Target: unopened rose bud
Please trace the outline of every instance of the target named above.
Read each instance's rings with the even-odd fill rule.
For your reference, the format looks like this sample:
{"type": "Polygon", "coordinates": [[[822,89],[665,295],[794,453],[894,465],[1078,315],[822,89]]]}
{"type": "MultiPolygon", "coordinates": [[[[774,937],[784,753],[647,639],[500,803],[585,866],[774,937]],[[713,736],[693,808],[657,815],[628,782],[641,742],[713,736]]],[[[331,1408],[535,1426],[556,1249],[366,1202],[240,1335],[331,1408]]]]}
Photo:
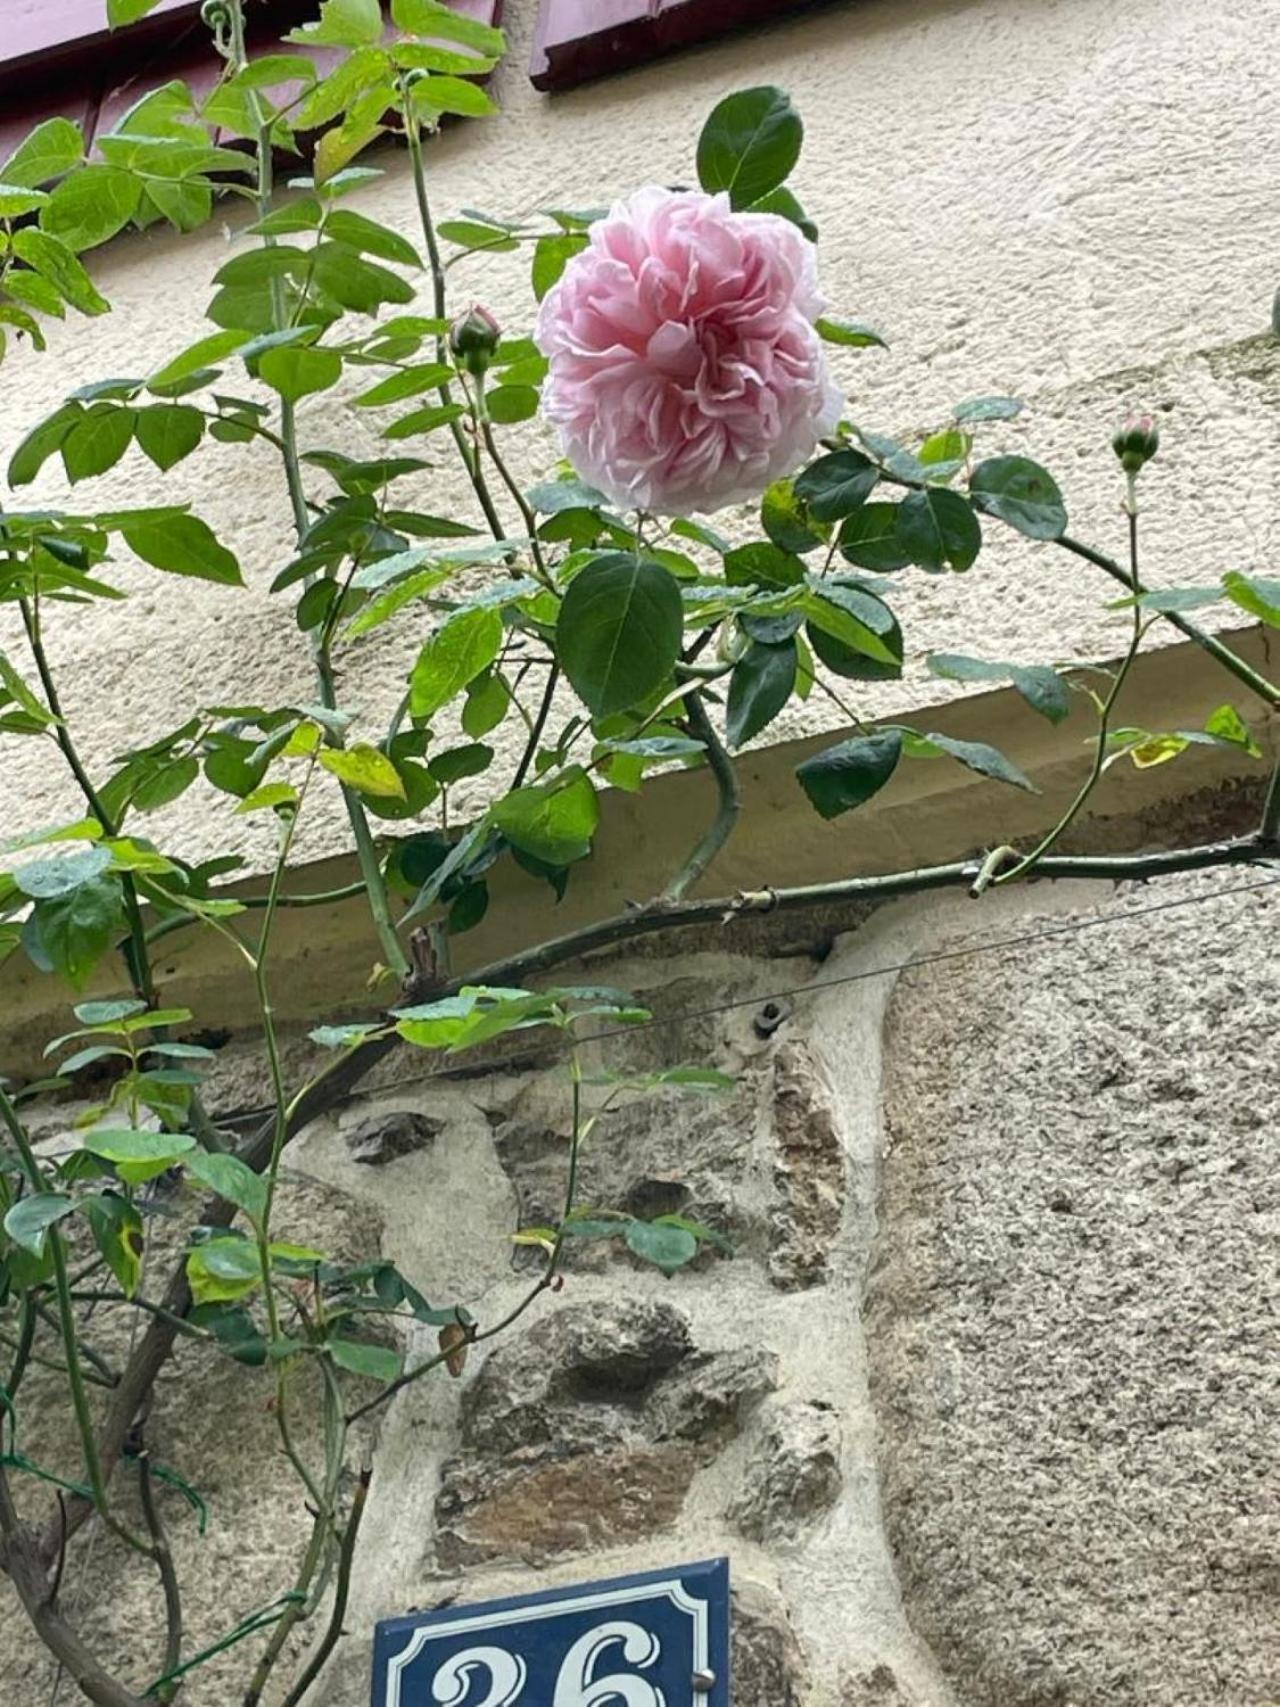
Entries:
{"type": "Polygon", "coordinates": [[[451,353],[470,373],[477,377],[483,375],[490,365],[501,336],[501,329],[495,317],[484,307],[476,305],[465,315],[455,320],[450,329],[448,340],[451,353]]]}
{"type": "Polygon", "coordinates": [[[1131,475],[1137,474],[1145,464],[1156,455],[1159,445],[1159,430],[1153,417],[1149,414],[1130,416],[1114,435],[1112,442],[1115,452],[1125,472],[1131,475]]]}

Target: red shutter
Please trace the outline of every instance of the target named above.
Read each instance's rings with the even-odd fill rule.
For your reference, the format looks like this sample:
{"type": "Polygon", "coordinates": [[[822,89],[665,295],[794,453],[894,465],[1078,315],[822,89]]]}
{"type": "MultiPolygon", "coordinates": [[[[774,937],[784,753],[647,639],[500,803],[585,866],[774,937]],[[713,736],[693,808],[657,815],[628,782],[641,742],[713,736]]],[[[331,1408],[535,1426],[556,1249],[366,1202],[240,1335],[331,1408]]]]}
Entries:
{"type": "Polygon", "coordinates": [[[777,16],[800,10],[814,0],[541,0],[530,70],[532,84],[545,91],[563,90],[590,79],[637,66],[659,56],[741,27],[759,24],[777,16]]]}

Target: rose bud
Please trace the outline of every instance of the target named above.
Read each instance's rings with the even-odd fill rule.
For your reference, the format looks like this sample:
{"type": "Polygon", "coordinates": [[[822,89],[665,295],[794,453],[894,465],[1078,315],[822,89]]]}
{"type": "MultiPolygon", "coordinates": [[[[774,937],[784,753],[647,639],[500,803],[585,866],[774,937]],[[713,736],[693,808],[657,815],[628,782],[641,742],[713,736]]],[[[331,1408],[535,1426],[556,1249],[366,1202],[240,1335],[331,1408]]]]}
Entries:
{"type": "Polygon", "coordinates": [[[1130,416],[1115,434],[1112,441],[1113,448],[1126,474],[1137,474],[1147,462],[1156,455],[1159,445],[1159,430],[1153,417],[1149,414],[1130,416]]]}
{"type": "Polygon", "coordinates": [[[484,307],[476,304],[464,315],[454,321],[448,335],[449,349],[454,358],[477,378],[489,368],[501,337],[501,329],[495,317],[484,307]]]}

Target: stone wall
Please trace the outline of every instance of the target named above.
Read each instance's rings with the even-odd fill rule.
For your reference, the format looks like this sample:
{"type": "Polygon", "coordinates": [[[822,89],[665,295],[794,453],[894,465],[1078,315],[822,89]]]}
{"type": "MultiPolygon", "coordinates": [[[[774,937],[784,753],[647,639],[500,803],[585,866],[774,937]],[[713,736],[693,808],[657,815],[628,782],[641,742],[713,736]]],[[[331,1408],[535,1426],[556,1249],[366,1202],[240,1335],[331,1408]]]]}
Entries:
{"type": "MultiPolygon", "coordinates": [[[[1277,1201],[1268,1147],[1280,1097],[1270,1019],[1280,990],[1269,943],[1277,903],[1255,874],[1222,872],[1153,889],[1043,888],[985,899],[917,898],[857,919],[792,921],[787,939],[596,963],[591,975],[638,990],[666,1023],[593,1047],[602,1065],[713,1061],[738,1082],[724,1101],[638,1101],[598,1128],[585,1161],[584,1197],[648,1214],[679,1208],[718,1226],[736,1246],[668,1280],[611,1243],[575,1247],[559,1290],[452,1380],[438,1372],[401,1394],[366,1441],[374,1473],[344,1640],[316,1700],[324,1707],[365,1707],[371,1626],[379,1616],[727,1552],[735,1581],[735,1707],[1272,1707],[1280,1673],[1274,1618],[1280,1515],[1273,1464],[1280,1324],[1273,1273],[1277,1201]],[[1127,922],[1109,916],[1172,901],[1177,907],[1127,922]]],[[[565,1148],[564,1074],[513,1058],[423,1084],[418,1056],[294,1144],[287,1226],[330,1249],[381,1248],[435,1299],[465,1298],[483,1324],[498,1319],[527,1289],[531,1270],[509,1233],[554,1212],[565,1148]]],[[[210,1639],[273,1591],[306,1526],[302,1502],[279,1458],[269,1378],[184,1352],[195,1395],[182,1408],[164,1381],[147,1432],[154,1456],[200,1485],[211,1515],[203,1540],[178,1495],[164,1496],[180,1564],[194,1576],[189,1643],[210,1639]]],[[[68,1558],[64,1604],[140,1684],[160,1653],[159,1593],[115,1543],[90,1528],[68,1558]]],[[[0,1594],[0,1700],[44,1702],[51,1668],[0,1594]]],[[[232,1040],[215,1070],[224,1108],[257,1100],[244,1046],[232,1040]]],[[[227,1707],[233,1667],[225,1657],[191,1679],[189,1707],[227,1707]]],[[[47,1437],[40,1455],[73,1471],[69,1443],[47,1437]]],[[[410,1328],[410,1359],[435,1351],[434,1332],[410,1328]]]]}

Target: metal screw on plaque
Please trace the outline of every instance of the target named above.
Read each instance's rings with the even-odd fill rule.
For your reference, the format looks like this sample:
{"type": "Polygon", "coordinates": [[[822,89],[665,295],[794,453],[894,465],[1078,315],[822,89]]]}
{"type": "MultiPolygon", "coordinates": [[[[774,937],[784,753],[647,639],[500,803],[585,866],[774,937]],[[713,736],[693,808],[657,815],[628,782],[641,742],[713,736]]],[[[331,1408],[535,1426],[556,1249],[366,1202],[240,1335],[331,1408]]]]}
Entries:
{"type": "Polygon", "coordinates": [[[716,1682],[716,1675],[708,1670],[696,1672],[693,1676],[692,1685],[695,1692],[701,1694],[709,1693],[714,1687],[716,1682]]]}

